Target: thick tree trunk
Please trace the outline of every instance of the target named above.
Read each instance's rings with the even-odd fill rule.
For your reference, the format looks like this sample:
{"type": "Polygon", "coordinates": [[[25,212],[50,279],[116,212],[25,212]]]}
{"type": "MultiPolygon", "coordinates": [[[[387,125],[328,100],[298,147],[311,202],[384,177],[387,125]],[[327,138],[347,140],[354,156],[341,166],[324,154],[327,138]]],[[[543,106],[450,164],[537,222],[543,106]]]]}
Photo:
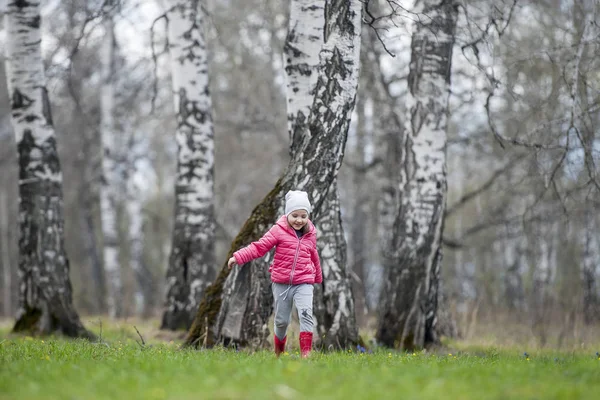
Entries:
{"type": "Polygon", "coordinates": [[[162,320],[161,329],[186,329],[190,327],[205,289],[214,277],[214,236],[215,226],[214,203],[214,144],[211,97],[209,91],[207,52],[204,36],[204,21],[199,1],[181,1],[172,2],[172,9],[168,14],[169,21],[168,34],[172,69],[173,89],[178,125],[176,135],[178,146],[178,160],[175,190],[175,223],[172,240],[172,245],[167,274],[165,310],[162,320]]]}
{"type": "Polygon", "coordinates": [[[11,102],[12,121],[17,143],[19,166],[19,226],[20,230],[19,249],[19,293],[17,319],[14,328],[15,332],[51,333],[57,331],[71,337],[94,338],[92,334],[84,328],[72,304],[72,291],[69,276],[69,263],[64,247],[62,175],[56,147],[56,142],[41,56],[40,3],[36,1],[13,2],[8,5],[5,19],[6,35],[6,64],[8,85],[11,102]]]}
{"type": "MultiPolygon", "coordinates": [[[[337,185],[334,181],[322,207],[325,211],[318,220],[314,220],[318,233],[319,254],[322,259],[322,266],[324,283],[315,293],[314,298],[316,323],[315,330],[319,333],[317,343],[327,348],[343,348],[357,342],[357,332],[352,294],[346,266],[346,244],[341,223],[337,185]]],[[[285,67],[287,82],[287,97],[288,129],[290,137],[290,153],[291,159],[300,147],[293,143],[306,139],[302,136],[307,134],[306,125],[309,120],[318,76],[319,54],[324,41],[325,0],[296,0],[291,2],[291,8],[288,33],[285,46],[285,67]]]]}
{"type": "MultiPolygon", "coordinates": [[[[309,119],[314,96],[314,91],[318,76],[319,54],[324,41],[324,18],[325,0],[292,0],[290,7],[289,25],[284,50],[284,63],[287,83],[286,90],[288,125],[288,131],[290,139],[290,144],[294,143],[294,132],[303,132],[309,119]]],[[[294,156],[293,152],[300,147],[290,145],[290,156],[294,156]]]]}
{"type": "Polygon", "coordinates": [[[394,218],[392,248],[386,260],[387,278],[382,301],[382,309],[376,338],[382,345],[407,349],[421,348],[438,342],[437,321],[438,289],[442,251],[441,242],[447,185],[446,178],[446,134],[451,62],[458,8],[454,1],[441,1],[427,0],[422,2],[424,18],[414,28],[409,78],[409,93],[407,97],[407,118],[403,138],[403,155],[400,188],[401,197],[399,208],[394,218]]]}
{"type": "Polygon", "coordinates": [[[104,18],[104,36],[102,46],[102,72],[101,105],[101,127],[103,154],[102,162],[103,180],[103,185],[101,189],[101,206],[103,241],[103,257],[107,286],[106,300],[109,318],[121,317],[122,313],[123,295],[122,273],[119,259],[119,235],[117,210],[119,199],[119,191],[121,187],[119,172],[117,168],[117,158],[118,146],[116,142],[116,135],[113,116],[115,103],[113,82],[114,72],[114,52],[115,46],[114,25],[110,11],[104,18]]]}
{"type": "MultiPolygon", "coordinates": [[[[329,18],[326,22],[325,43],[320,54],[319,73],[309,119],[305,129],[299,123],[293,135],[293,145],[297,149],[286,170],[274,188],[256,208],[232,244],[229,255],[242,246],[258,239],[276,220],[283,210],[283,198],[288,189],[295,188],[307,191],[313,203],[313,220],[319,220],[322,214],[329,211],[324,208],[329,189],[335,180],[342,161],[350,118],[354,105],[358,80],[360,40],[361,2],[357,0],[345,1],[331,1],[326,4],[325,13],[329,18]]],[[[220,340],[232,339],[242,344],[260,345],[265,344],[268,333],[267,321],[272,311],[272,296],[266,270],[269,256],[234,270],[230,275],[227,265],[223,266],[216,281],[207,290],[193,325],[186,339],[186,345],[211,345],[220,340]]]]}
{"type": "Polygon", "coordinates": [[[317,322],[316,328],[318,335],[317,345],[327,350],[351,348],[359,342],[355,313],[353,292],[346,257],[346,243],[342,226],[339,200],[336,180],[330,187],[321,212],[315,222],[319,232],[318,245],[323,274],[323,282],[315,293],[315,307],[314,312],[317,322]]]}

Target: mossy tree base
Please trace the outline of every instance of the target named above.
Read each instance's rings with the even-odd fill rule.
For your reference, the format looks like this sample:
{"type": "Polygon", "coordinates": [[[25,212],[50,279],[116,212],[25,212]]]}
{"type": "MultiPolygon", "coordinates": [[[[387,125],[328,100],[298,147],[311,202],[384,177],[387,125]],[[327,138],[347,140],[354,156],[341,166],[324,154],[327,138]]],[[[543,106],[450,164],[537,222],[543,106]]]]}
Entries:
{"type": "Polygon", "coordinates": [[[29,308],[21,315],[17,319],[12,331],[17,334],[25,334],[33,336],[43,336],[55,334],[61,334],[70,338],[84,338],[92,341],[97,339],[96,335],[86,330],[75,313],[66,311],[58,313],[50,311],[50,307],[46,305],[43,309],[37,308],[29,308]]]}
{"type": "MultiPolygon", "coordinates": [[[[283,199],[286,191],[293,188],[307,191],[313,204],[313,219],[317,221],[322,213],[328,212],[326,199],[331,185],[335,182],[339,168],[342,162],[348,129],[355,101],[358,82],[362,3],[358,0],[351,0],[346,2],[329,2],[326,6],[326,40],[320,55],[319,75],[309,119],[306,124],[297,124],[292,139],[291,160],[285,172],[273,189],[255,209],[232,244],[228,257],[236,250],[260,238],[276,220],[283,207],[283,199]]],[[[267,272],[268,259],[254,261],[231,274],[225,261],[215,282],[207,288],[195,319],[183,346],[210,346],[219,341],[235,340],[242,344],[263,345],[268,334],[266,323],[272,311],[272,297],[267,272]]],[[[335,312],[328,307],[327,313],[335,312]]]]}
{"type": "MultiPolygon", "coordinates": [[[[193,323],[185,339],[184,346],[212,346],[219,340],[224,340],[221,336],[220,327],[225,319],[231,303],[239,299],[246,305],[249,293],[244,282],[250,279],[250,275],[254,275],[256,262],[249,263],[242,268],[236,267],[235,271],[230,270],[225,261],[216,279],[206,290],[193,323]],[[225,290],[226,282],[228,287],[241,287],[243,292],[234,293],[232,289],[225,290]],[[238,296],[232,300],[232,295],[238,296]]],[[[232,256],[234,251],[260,238],[275,221],[282,205],[282,195],[291,184],[283,185],[283,178],[278,181],[273,189],[253,211],[241,230],[233,241],[227,256],[227,260],[232,256]]],[[[271,312],[268,299],[254,301],[254,304],[264,304],[257,317],[266,315],[267,320],[271,312]]],[[[269,282],[267,277],[263,277],[263,281],[269,282]]],[[[266,274],[266,270],[262,271],[266,274]]]]}

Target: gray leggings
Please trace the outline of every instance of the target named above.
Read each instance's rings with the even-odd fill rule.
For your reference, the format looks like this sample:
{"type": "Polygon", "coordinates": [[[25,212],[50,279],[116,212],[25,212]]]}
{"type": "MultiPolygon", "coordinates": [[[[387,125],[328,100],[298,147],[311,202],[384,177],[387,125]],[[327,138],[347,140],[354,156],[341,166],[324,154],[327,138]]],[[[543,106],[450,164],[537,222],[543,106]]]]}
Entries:
{"type": "Polygon", "coordinates": [[[292,301],[296,306],[299,318],[301,332],[313,332],[313,296],[314,286],[311,284],[287,285],[289,284],[272,283],[272,288],[274,299],[274,307],[275,311],[274,324],[275,335],[282,341],[286,336],[287,328],[291,320],[292,308],[292,301]]]}

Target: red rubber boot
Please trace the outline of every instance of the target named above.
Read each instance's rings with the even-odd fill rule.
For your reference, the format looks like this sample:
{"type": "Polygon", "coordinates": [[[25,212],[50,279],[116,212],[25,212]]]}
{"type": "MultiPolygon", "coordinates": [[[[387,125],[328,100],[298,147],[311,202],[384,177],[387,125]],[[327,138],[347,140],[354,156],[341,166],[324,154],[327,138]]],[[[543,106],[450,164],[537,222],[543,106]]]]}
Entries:
{"type": "Polygon", "coordinates": [[[301,353],[302,358],[308,358],[311,352],[312,346],[313,333],[311,332],[300,332],[299,340],[301,353]]]}
{"type": "Polygon", "coordinates": [[[277,336],[278,335],[274,335],[274,345],[275,355],[278,357],[285,351],[285,347],[287,336],[282,339],[284,340],[280,340],[277,336]]]}

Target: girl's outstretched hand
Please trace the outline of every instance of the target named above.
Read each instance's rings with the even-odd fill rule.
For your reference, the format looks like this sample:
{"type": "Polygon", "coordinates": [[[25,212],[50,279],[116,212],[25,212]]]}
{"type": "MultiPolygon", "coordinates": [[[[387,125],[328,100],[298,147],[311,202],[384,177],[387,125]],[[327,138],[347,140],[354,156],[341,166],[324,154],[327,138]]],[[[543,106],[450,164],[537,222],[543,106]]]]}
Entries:
{"type": "Polygon", "coordinates": [[[236,263],[236,261],[235,257],[231,257],[228,261],[228,266],[230,270],[236,263]]]}

